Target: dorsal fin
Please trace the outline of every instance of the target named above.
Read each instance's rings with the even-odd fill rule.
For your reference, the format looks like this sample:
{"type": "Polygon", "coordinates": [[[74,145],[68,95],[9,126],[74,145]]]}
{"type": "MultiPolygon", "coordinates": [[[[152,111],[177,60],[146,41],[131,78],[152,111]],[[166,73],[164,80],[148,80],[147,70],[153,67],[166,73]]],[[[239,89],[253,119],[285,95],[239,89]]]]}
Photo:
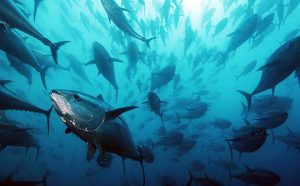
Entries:
{"type": "Polygon", "coordinates": [[[137,106],[130,106],[128,107],[123,107],[118,109],[112,110],[108,112],[106,112],[106,119],[114,119],[121,115],[122,114],[131,110],[138,108],[137,106]]]}
{"type": "Polygon", "coordinates": [[[274,61],[270,62],[272,63],[268,63],[259,68],[257,71],[265,70],[266,68],[271,67],[275,65],[281,61],[278,60],[276,60],[274,61]]]}

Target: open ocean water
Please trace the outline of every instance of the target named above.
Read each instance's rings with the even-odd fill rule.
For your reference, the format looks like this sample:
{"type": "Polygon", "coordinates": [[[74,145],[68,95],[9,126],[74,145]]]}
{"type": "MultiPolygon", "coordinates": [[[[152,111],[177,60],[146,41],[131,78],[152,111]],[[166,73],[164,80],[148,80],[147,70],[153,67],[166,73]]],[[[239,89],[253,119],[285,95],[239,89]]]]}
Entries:
{"type": "Polygon", "coordinates": [[[300,0],[14,0],[0,0],[0,185],[45,185],[66,186],[70,185],[113,186],[117,185],[128,186],[148,185],[175,186],[255,185],[264,186],[278,185],[287,186],[300,186],[300,129],[299,125],[300,87],[300,0]]]}

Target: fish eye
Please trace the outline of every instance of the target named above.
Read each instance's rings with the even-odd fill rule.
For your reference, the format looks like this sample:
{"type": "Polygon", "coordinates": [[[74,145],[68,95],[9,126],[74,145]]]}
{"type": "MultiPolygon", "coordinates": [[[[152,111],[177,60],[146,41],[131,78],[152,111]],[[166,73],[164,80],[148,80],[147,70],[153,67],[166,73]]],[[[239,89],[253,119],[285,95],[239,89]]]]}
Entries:
{"type": "Polygon", "coordinates": [[[73,96],[76,100],[80,100],[80,96],[76,94],[73,95],[73,96]]]}

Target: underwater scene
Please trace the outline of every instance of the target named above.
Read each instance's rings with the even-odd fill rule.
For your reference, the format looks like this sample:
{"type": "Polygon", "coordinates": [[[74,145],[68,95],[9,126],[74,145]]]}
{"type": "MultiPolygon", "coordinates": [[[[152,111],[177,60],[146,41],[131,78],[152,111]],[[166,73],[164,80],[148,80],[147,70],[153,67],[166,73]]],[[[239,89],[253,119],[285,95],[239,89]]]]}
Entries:
{"type": "Polygon", "coordinates": [[[300,0],[0,0],[0,186],[47,186],[194,186],[235,186],[246,185],[269,186],[300,186],[300,154],[300,87],[300,0]]]}

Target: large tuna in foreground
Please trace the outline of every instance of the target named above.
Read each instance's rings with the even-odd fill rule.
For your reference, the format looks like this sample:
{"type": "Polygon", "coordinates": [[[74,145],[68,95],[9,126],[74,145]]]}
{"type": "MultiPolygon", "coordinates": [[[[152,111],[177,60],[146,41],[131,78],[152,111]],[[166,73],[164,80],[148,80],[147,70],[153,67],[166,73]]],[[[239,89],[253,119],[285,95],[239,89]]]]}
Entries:
{"type": "Polygon", "coordinates": [[[146,147],[137,147],[135,146],[131,136],[126,122],[119,116],[123,113],[136,108],[135,106],[119,108],[120,109],[114,109],[107,103],[103,100],[102,96],[94,97],[80,92],[63,90],[53,90],[50,95],[55,109],[58,114],[67,127],[66,133],[74,133],[88,144],[87,160],[91,160],[98,148],[101,153],[111,152],[120,156],[124,159],[127,158],[140,162],[143,170],[143,182],[145,185],[145,181],[143,165],[143,161],[152,162],[154,158],[153,156],[146,147]]]}

